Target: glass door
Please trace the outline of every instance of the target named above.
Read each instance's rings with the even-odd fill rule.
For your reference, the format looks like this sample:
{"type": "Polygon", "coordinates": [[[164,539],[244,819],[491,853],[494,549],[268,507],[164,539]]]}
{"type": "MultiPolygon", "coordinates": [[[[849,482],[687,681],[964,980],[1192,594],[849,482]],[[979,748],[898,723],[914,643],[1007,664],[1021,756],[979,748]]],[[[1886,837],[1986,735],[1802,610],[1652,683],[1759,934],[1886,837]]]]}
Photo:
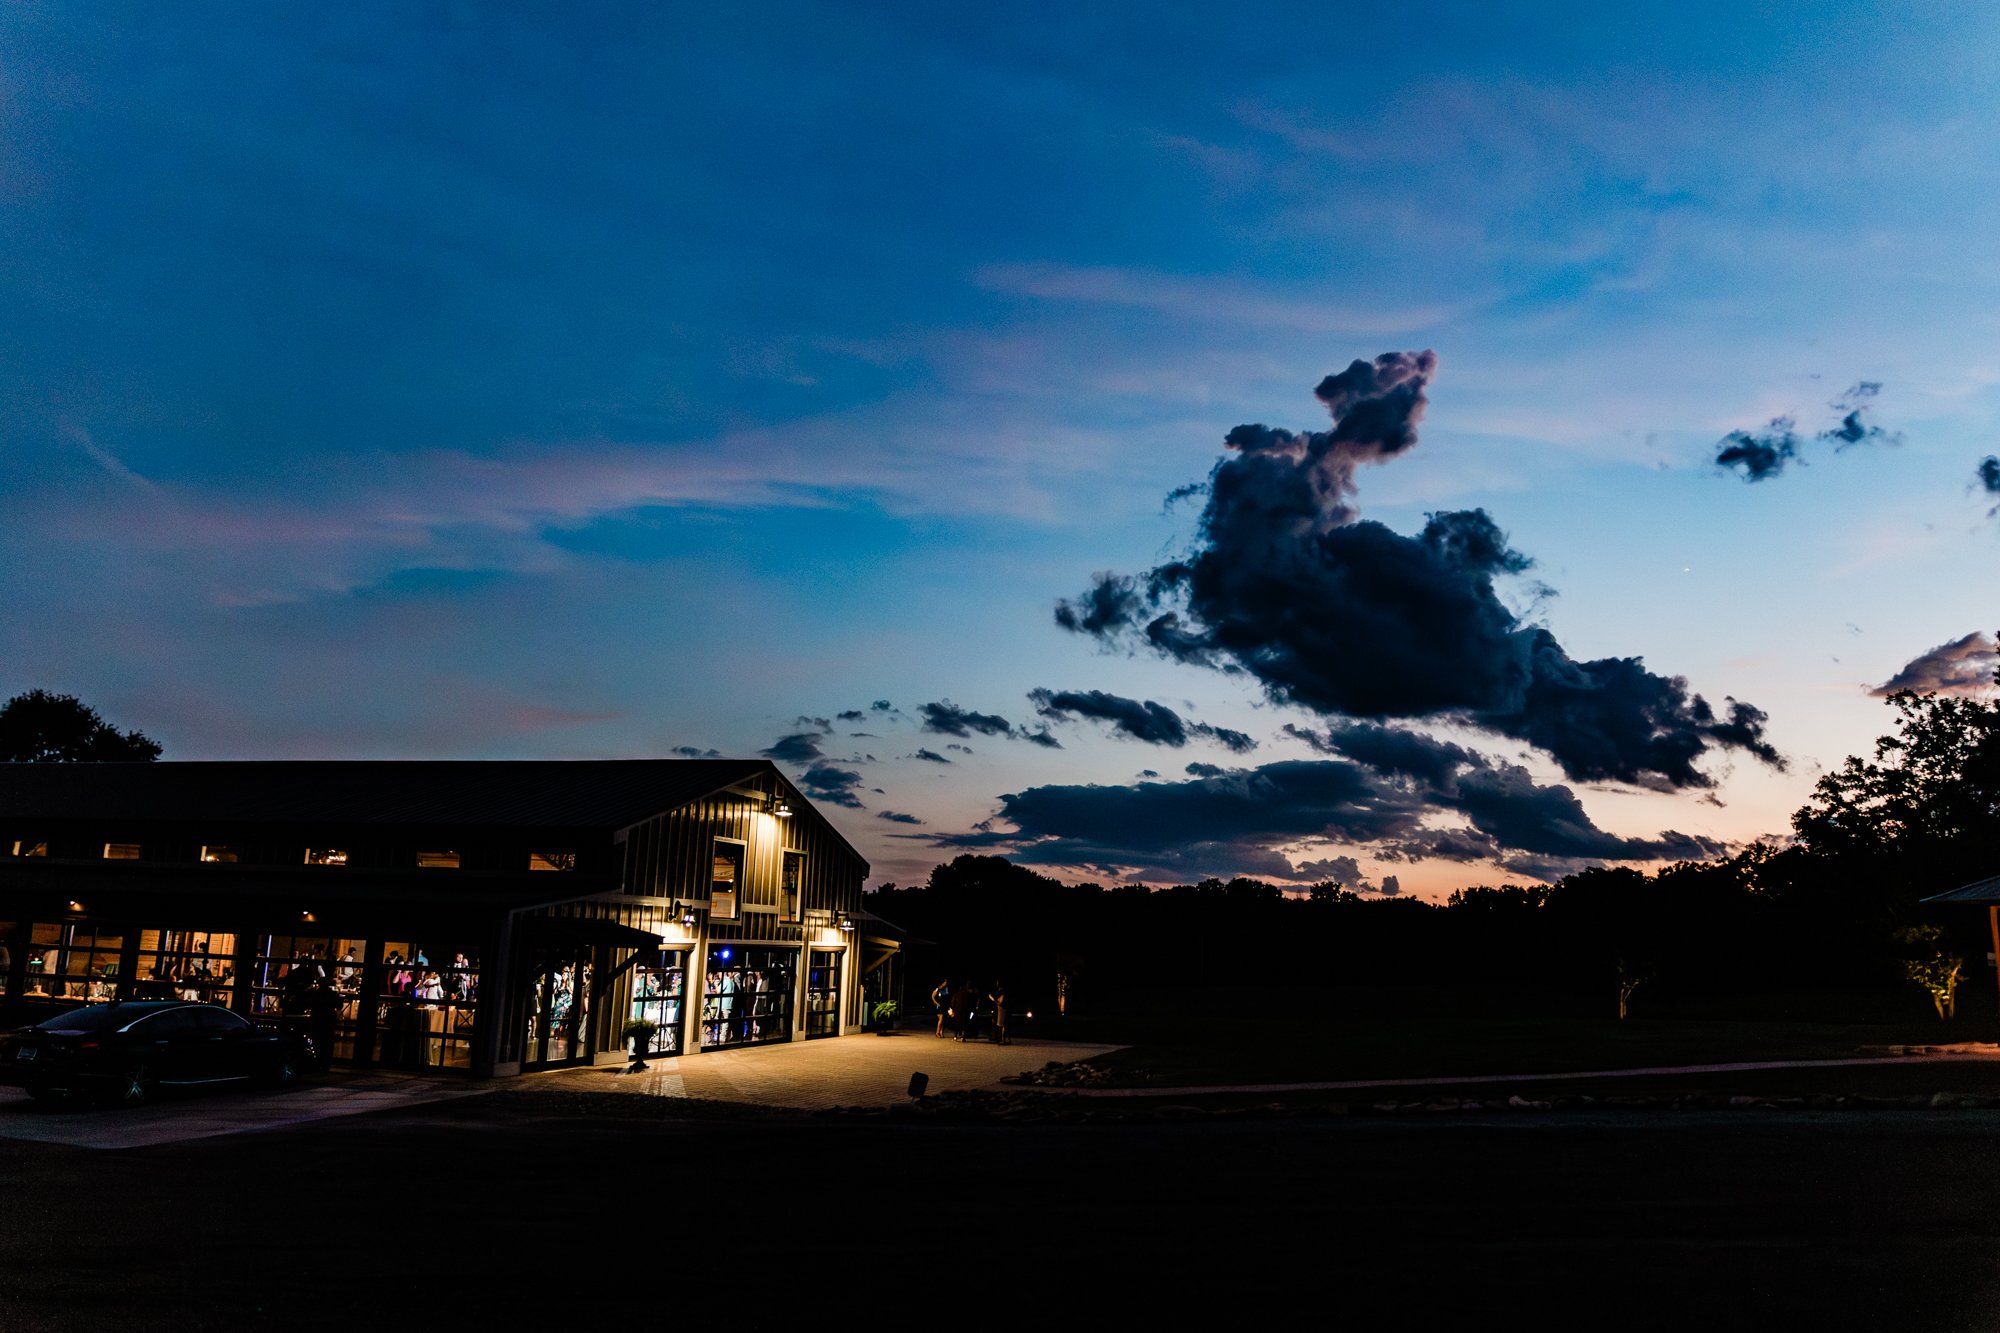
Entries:
{"type": "Polygon", "coordinates": [[[839,1028],[840,981],[844,950],[813,950],[808,971],[804,1035],[809,1038],[837,1035],[839,1028]]]}
{"type": "Polygon", "coordinates": [[[531,956],[531,985],[527,993],[528,1017],[522,1063],[527,1066],[553,1065],[577,1062],[588,1057],[590,994],[593,972],[588,949],[575,946],[551,946],[534,950],[531,956]]]}

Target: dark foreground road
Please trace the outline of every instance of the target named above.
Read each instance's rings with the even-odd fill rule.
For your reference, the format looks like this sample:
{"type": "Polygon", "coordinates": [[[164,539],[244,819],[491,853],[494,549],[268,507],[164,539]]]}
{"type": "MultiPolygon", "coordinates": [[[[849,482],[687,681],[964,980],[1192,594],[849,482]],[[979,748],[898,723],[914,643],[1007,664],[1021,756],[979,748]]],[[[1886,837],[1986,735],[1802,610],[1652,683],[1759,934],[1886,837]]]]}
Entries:
{"type": "Polygon", "coordinates": [[[1111,1325],[1290,1327],[1393,1321],[1396,1328],[2000,1328],[2000,1113],[1611,1115],[1532,1122],[1278,1120],[1146,1125],[898,1125],[877,1120],[635,1121],[542,1117],[499,1098],[122,1153],[0,1142],[0,1327],[6,1330],[471,1329],[758,1327],[932,1329],[1111,1325]]]}

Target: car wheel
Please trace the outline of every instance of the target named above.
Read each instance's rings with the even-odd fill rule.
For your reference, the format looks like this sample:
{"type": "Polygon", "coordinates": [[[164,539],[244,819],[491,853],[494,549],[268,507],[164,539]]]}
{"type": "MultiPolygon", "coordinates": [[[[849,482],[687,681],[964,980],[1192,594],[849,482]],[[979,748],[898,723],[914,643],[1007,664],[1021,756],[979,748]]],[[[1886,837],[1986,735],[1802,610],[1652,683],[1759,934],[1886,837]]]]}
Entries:
{"type": "Polygon", "coordinates": [[[153,1089],[153,1081],[149,1071],[143,1066],[134,1066],[112,1085],[113,1100],[122,1105],[132,1107],[143,1105],[149,1098],[153,1089]]]}

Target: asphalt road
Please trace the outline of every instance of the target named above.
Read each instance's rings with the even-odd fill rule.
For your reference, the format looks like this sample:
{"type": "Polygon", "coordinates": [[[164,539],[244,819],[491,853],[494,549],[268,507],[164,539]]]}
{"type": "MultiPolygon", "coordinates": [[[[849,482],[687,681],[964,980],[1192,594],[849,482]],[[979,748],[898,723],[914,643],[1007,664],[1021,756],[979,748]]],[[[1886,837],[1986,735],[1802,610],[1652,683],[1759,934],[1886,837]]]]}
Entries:
{"type": "Polygon", "coordinates": [[[1409,1121],[1288,1119],[1150,1124],[916,1124],[838,1119],[613,1120],[544,1115],[493,1097],[122,1152],[0,1142],[0,1329],[119,1330],[571,1328],[598,1325],[844,1328],[860,1320],[894,1329],[1391,1322],[1397,1327],[1988,1329],[2000,1324],[2000,1112],[1607,1114],[1409,1121]]]}

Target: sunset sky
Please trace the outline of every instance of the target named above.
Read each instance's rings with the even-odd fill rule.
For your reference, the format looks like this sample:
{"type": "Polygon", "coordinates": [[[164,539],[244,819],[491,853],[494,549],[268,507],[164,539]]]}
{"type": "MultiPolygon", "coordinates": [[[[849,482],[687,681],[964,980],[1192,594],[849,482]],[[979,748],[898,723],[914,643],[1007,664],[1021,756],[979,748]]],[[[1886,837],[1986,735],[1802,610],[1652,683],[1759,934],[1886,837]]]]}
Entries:
{"type": "Polygon", "coordinates": [[[52,5],[0,7],[0,691],[70,691],[184,759],[772,756],[816,797],[886,880],[909,883],[963,848],[1007,854],[1065,878],[1170,883],[1232,873],[1422,894],[1714,852],[1779,832],[1820,774],[1889,728],[1885,681],[1973,688],[1990,674],[1999,517],[2000,346],[2000,15],[1987,6],[1685,4],[1667,22],[1593,5],[1005,6],[52,5]]]}

